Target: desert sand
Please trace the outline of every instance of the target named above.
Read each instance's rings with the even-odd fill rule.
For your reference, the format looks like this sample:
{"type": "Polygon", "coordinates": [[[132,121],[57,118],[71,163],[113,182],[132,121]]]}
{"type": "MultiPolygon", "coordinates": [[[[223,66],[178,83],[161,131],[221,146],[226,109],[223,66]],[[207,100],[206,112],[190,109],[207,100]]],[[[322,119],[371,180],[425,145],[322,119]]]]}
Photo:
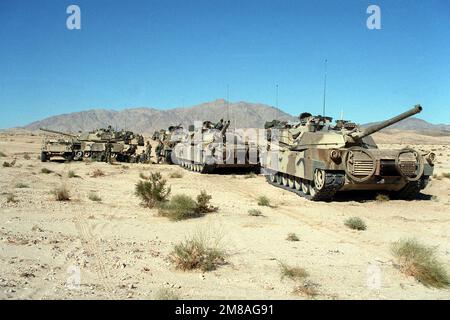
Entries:
{"type": "Polygon", "coordinates": [[[347,197],[328,203],[310,202],[284,190],[268,185],[262,175],[250,179],[244,175],[202,175],[168,165],[116,164],[81,162],[62,163],[54,162],[41,163],[38,157],[42,137],[28,133],[4,133],[0,133],[0,149],[5,155],[0,162],[17,160],[13,167],[0,167],[0,299],[154,299],[161,288],[170,288],[182,299],[309,299],[305,296],[293,294],[294,281],[280,278],[280,262],[305,268],[311,281],[317,284],[318,299],[450,299],[450,290],[428,288],[397,270],[390,248],[391,243],[402,238],[414,237],[427,245],[436,246],[437,254],[450,270],[450,179],[439,176],[444,172],[450,172],[450,137],[414,137],[412,133],[397,133],[397,141],[390,135],[379,134],[376,138],[385,143],[396,142],[382,147],[408,146],[433,150],[437,156],[435,172],[439,177],[431,179],[420,200],[408,201],[393,200],[381,202],[370,199],[355,201],[347,197]],[[142,207],[133,192],[140,174],[160,171],[172,188],[172,195],[183,193],[194,197],[204,188],[212,197],[212,203],[220,209],[201,218],[175,222],[157,215],[157,210],[142,207]],[[168,258],[174,244],[200,231],[218,239],[226,253],[226,264],[210,272],[175,270],[168,258]],[[357,215],[367,223],[367,231],[355,231],[344,226],[344,219],[357,215]],[[70,189],[71,201],[56,202],[51,190],[64,184],[70,189]],[[256,199],[262,195],[268,196],[273,207],[258,207],[256,199]],[[73,270],[80,270],[79,286],[73,286],[73,270]],[[264,216],[248,216],[248,209],[260,209],[264,216]],[[285,240],[288,233],[296,233],[300,241],[294,242],[285,240]],[[90,201],[87,196],[93,192],[101,198],[100,202],[90,201]],[[97,168],[106,174],[95,178],[90,175],[97,168]],[[171,172],[182,172],[183,178],[169,178],[171,172]],[[7,202],[7,195],[13,193],[17,202],[7,202]],[[369,285],[375,271],[378,285],[369,285]],[[48,174],[40,173],[43,167],[54,171],[48,174]],[[80,177],[68,178],[69,169],[80,177]],[[17,188],[18,183],[26,184],[28,188],[17,188]]]}

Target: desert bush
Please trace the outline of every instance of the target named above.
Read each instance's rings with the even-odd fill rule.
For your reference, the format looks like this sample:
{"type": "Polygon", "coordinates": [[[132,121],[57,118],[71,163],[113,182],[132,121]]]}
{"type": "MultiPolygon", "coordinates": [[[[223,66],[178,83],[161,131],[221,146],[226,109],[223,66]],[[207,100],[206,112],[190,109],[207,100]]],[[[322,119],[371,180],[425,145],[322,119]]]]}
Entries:
{"type": "Polygon", "coordinates": [[[68,178],[79,178],[79,176],[72,170],[71,169],[68,173],[68,178]]]}
{"type": "Polygon", "coordinates": [[[141,199],[144,206],[151,208],[162,203],[166,201],[170,193],[171,188],[166,186],[166,181],[159,172],[151,173],[149,177],[143,181],[138,182],[135,187],[135,194],[141,199]]]}
{"type": "Polygon", "coordinates": [[[95,178],[98,177],[105,176],[105,173],[100,169],[96,169],[92,172],[91,176],[95,178]]]}
{"type": "Polygon", "coordinates": [[[184,175],[180,172],[176,171],[177,172],[173,172],[168,176],[171,178],[182,178],[183,176],[184,175]]]}
{"type": "Polygon", "coordinates": [[[344,224],[348,227],[355,230],[366,230],[367,227],[365,223],[361,218],[357,217],[352,217],[345,220],[344,224]]]}
{"type": "Polygon", "coordinates": [[[102,200],[101,197],[96,194],[92,192],[88,195],[89,200],[97,202],[100,202],[102,200]]]}
{"type": "Polygon", "coordinates": [[[10,162],[4,161],[2,166],[5,167],[12,167],[13,166],[10,162]]]}
{"type": "Polygon", "coordinates": [[[252,216],[261,216],[262,214],[262,212],[260,210],[256,209],[250,209],[248,212],[249,215],[252,216]]]}
{"type": "Polygon", "coordinates": [[[162,288],[158,290],[155,295],[155,300],[179,300],[179,296],[174,292],[174,290],[167,288],[162,288]]]}
{"type": "Polygon", "coordinates": [[[259,201],[257,202],[259,206],[268,206],[269,208],[270,204],[270,200],[265,196],[259,196],[257,200],[259,201]]]}
{"type": "Polygon", "coordinates": [[[70,194],[68,188],[64,185],[61,186],[53,190],[53,193],[57,201],[69,201],[70,199],[70,194]]]}
{"type": "Polygon", "coordinates": [[[7,194],[7,203],[17,203],[18,201],[15,197],[15,195],[11,193],[7,194]]]}
{"type": "Polygon", "coordinates": [[[442,176],[445,178],[450,178],[450,172],[446,173],[442,173],[442,176]]]}
{"type": "Polygon", "coordinates": [[[225,262],[225,252],[219,247],[218,243],[211,244],[211,238],[207,238],[204,234],[199,234],[175,245],[173,250],[170,255],[170,259],[177,269],[185,270],[200,269],[203,271],[210,271],[216,269],[217,267],[225,262]]]}
{"type": "Polygon", "coordinates": [[[309,297],[312,298],[318,295],[318,291],[317,290],[318,284],[315,283],[309,280],[304,280],[301,284],[294,287],[293,292],[294,294],[299,295],[304,295],[309,297]]]}
{"type": "Polygon", "coordinates": [[[0,157],[6,157],[7,155],[3,152],[0,151],[0,157]]]}
{"type": "Polygon", "coordinates": [[[428,287],[443,288],[450,286],[450,279],[443,264],[436,258],[436,248],[426,246],[413,239],[402,239],[392,244],[391,249],[392,254],[395,256],[399,270],[409,276],[413,276],[418,281],[428,287]]]}
{"type": "Polygon", "coordinates": [[[15,186],[15,188],[29,188],[29,186],[27,184],[23,183],[17,183],[15,186]]]}
{"type": "Polygon", "coordinates": [[[26,160],[30,160],[31,158],[29,154],[24,154],[23,158],[26,160]]]}
{"type": "Polygon", "coordinates": [[[295,280],[302,279],[308,277],[308,274],[304,268],[298,267],[292,267],[282,262],[279,263],[280,267],[281,278],[283,279],[286,277],[290,279],[295,280]]]}
{"type": "Polygon", "coordinates": [[[197,211],[200,213],[206,213],[215,212],[219,209],[218,208],[211,205],[210,206],[210,201],[212,198],[212,196],[208,194],[205,190],[202,190],[200,194],[196,197],[197,203],[197,211]]]}
{"type": "Polygon", "coordinates": [[[129,169],[129,166],[125,165],[122,165],[121,168],[125,170],[129,169]]]}
{"type": "Polygon", "coordinates": [[[379,193],[378,195],[377,193],[375,200],[376,198],[376,201],[380,202],[389,201],[390,199],[389,195],[384,193],[379,193]]]}
{"type": "Polygon", "coordinates": [[[53,171],[47,168],[42,168],[41,171],[41,173],[48,174],[52,173],[53,171]]]}
{"type": "Polygon", "coordinates": [[[289,233],[286,238],[286,240],[291,241],[299,241],[299,240],[298,236],[294,233],[289,233]]]}
{"type": "Polygon", "coordinates": [[[253,172],[248,173],[250,174],[245,175],[245,179],[255,178],[256,176],[257,175],[253,172]]]}
{"type": "Polygon", "coordinates": [[[159,207],[159,214],[162,216],[167,217],[171,220],[177,221],[186,219],[199,217],[204,215],[198,211],[197,201],[188,196],[183,194],[179,194],[172,197],[169,202],[165,203],[159,207]]]}

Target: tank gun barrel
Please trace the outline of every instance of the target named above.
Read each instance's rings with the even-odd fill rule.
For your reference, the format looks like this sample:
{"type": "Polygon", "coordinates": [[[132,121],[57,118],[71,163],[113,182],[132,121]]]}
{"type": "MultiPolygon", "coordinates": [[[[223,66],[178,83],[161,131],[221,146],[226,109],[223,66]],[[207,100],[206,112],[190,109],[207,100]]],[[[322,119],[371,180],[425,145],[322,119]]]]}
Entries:
{"type": "Polygon", "coordinates": [[[40,128],[41,131],[57,134],[68,136],[74,138],[78,137],[77,136],[72,134],[67,133],[54,130],[42,128],[40,128]]]}
{"type": "Polygon", "coordinates": [[[363,138],[398,122],[414,115],[422,111],[422,107],[419,105],[415,105],[413,108],[392,118],[370,126],[361,131],[358,131],[347,134],[354,140],[358,140],[363,138]]]}

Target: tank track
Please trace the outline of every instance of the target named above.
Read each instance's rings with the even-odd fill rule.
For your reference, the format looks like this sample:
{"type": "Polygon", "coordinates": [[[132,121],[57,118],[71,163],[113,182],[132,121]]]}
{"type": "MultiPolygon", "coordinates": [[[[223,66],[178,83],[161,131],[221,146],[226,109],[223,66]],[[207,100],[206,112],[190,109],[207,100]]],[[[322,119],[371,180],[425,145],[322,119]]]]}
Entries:
{"type": "Polygon", "coordinates": [[[338,173],[326,172],[325,179],[325,186],[321,190],[317,190],[314,195],[309,194],[305,194],[303,191],[280,184],[278,182],[274,182],[270,181],[270,177],[266,175],[266,180],[272,185],[286,190],[295,193],[300,196],[309,200],[314,201],[328,201],[332,200],[337,191],[341,188],[344,182],[345,177],[345,173],[338,173]]]}
{"type": "Polygon", "coordinates": [[[427,182],[423,177],[422,179],[421,179],[417,181],[411,181],[406,184],[404,188],[397,192],[393,194],[394,199],[409,200],[413,200],[418,198],[421,189],[422,189],[426,186],[427,182]]]}

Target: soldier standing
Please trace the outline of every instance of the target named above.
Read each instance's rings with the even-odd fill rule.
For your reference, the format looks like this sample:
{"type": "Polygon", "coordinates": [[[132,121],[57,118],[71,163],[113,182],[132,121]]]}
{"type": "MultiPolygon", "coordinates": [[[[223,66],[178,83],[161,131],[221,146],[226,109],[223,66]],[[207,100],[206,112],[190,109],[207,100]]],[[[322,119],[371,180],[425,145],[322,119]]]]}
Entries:
{"type": "Polygon", "coordinates": [[[146,150],[145,148],[146,155],[146,159],[148,163],[150,163],[151,155],[152,146],[151,145],[149,141],[147,141],[146,144],[146,150]]]}
{"type": "Polygon", "coordinates": [[[163,149],[163,144],[161,140],[159,140],[158,145],[157,145],[155,150],[156,156],[156,160],[158,164],[160,161],[161,156],[161,152],[163,149]]]}
{"type": "Polygon", "coordinates": [[[106,147],[106,162],[110,164],[111,164],[112,152],[112,144],[111,142],[107,142],[106,147]]]}

